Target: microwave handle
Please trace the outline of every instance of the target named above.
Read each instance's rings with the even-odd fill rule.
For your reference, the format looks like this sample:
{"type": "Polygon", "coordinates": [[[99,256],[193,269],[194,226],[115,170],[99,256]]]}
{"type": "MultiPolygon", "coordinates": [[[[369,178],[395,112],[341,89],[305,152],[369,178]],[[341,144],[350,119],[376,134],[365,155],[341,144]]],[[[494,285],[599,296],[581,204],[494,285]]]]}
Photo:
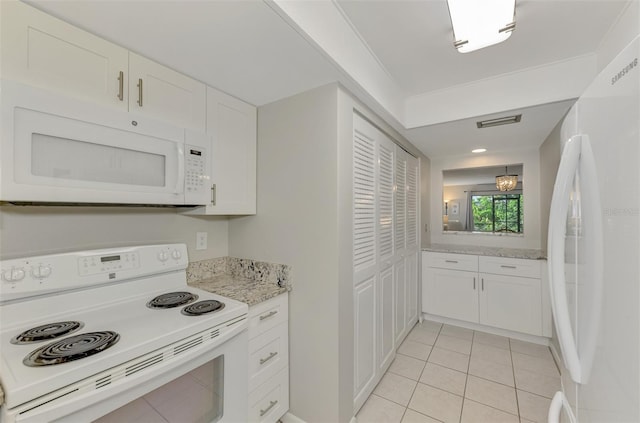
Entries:
{"type": "Polygon", "coordinates": [[[185,189],[184,184],[185,186],[185,171],[184,167],[185,165],[184,148],[180,143],[176,143],[177,163],[177,172],[178,172],[176,184],[174,194],[182,194],[185,189]]]}

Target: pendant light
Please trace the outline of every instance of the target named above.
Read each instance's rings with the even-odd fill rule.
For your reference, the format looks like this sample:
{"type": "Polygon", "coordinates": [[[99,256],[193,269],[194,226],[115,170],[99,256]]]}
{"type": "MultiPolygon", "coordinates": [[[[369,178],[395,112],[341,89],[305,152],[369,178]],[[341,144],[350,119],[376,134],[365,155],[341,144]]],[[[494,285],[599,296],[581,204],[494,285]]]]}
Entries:
{"type": "Polygon", "coordinates": [[[507,166],[505,166],[505,175],[496,176],[496,186],[499,191],[511,191],[515,189],[517,185],[518,179],[517,175],[508,175],[507,166]]]}

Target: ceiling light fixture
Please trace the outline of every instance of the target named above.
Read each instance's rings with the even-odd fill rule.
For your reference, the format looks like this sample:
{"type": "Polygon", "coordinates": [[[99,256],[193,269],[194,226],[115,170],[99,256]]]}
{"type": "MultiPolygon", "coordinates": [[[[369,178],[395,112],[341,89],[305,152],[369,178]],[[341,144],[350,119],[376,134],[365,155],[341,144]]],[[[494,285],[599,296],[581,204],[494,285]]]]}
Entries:
{"type": "Polygon", "coordinates": [[[511,191],[515,189],[517,185],[518,179],[517,175],[508,175],[507,168],[505,165],[505,175],[496,176],[496,186],[499,191],[511,191]]]}
{"type": "Polygon", "coordinates": [[[477,148],[479,149],[475,149],[470,152],[474,153],[482,153],[487,151],[487,149],[485,148],[477,148]]]}
{"type": "Polygon", "coordinates": [[[493,0],[489,1],[469,0],[447,0],[451,20],[454,34],[454,45],[457,50],[462,53],[470,52],[502,42],[509,38],[515,27],[515,0],[493,0]]]}
{"type": "Polygon", "coordinates": [[[486,120],[477,122],[477,128],[485,128],[503,125],[517,123],[521,121],[522,114],[516,115],[486,120]]]}

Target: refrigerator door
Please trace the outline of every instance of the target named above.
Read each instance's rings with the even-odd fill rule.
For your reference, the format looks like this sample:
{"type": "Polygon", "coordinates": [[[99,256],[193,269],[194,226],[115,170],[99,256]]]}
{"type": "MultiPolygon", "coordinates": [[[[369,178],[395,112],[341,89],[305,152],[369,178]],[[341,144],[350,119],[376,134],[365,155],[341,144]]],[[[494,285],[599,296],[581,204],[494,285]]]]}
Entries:
{"type": "Polygon", "coordinates": [[[578,130],[583,137],[579,169],[581,213],[577,234],[577,333],[575,339],[580,365],[577,418],[580,423],[595,422],[640,422],[640,288],[640,176],[638,172],[640,155],[640,134],[638,129],[640,118],[639,98],[640,94],[639,38],[636,39],[618,55],[585,92],[578,102],[578,130]],[[602,239],[598,234],[598,225],[602,226],[602,239]]]}

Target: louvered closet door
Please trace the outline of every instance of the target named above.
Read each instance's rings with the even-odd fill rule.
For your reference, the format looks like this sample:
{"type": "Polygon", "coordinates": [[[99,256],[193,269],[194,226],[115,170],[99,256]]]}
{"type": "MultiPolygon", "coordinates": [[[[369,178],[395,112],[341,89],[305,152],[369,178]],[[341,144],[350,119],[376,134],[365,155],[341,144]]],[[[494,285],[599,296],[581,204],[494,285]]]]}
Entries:
{"type": "Polygon", "coordinates": [[[407,251],[412,251],[418,247],[418,240],[419,235],[418,231],[419,223],[418,209],[419,197],[418,187],[419,171],[419,163],[418,159],[408,154],[406,156],[406,243],[407,251]]]}
{"type": "Polygon", "coordinates": [[[396,257],[403,254],[405,250],[407,238],[406,233],[406,187],[407,153],[397,145],[395,148],[396,157],[394,177],[395,175],[395,212],[394,229],[396,257]]]}
{"type": "Polygon", "coordinates": [[[354,282],[355,286],[375,271],[376,261],[376,205],[377,201],[376,190],[376,145],[375,138],[377,134],[373,127],[358,116],[354,114],[353,165],[353,252],[354,282]]]}
{"type": "Polygon", "coordinates": [[[378,381],[379,372],[377,371],[380,351],[377,347],[379,343],[379,308],[377,295],[379,282],[377,271],[377,224],[376,139],[380,135],[376,129],[357,115],[354,115],[353,152],[353,274],[354,292],[354,413],[358,410],[373,390],[378,381]]]}

